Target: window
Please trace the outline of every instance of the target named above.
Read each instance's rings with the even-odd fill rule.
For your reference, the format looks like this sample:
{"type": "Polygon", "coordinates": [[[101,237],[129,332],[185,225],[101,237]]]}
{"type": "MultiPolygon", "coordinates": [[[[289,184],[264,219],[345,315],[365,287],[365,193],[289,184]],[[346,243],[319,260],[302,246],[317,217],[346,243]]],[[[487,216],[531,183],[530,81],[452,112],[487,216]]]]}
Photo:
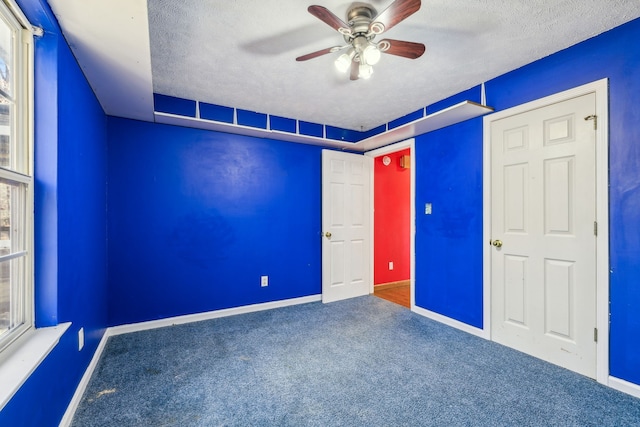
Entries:
{"type": "Polygon", "coordinates": [[[32,36],[25,28],[26,21],[17,8],[10,9],[11,2],[0,2],[0,352],[6,348],[33,325],[33,269],[32,265],[33,205],[30,116],[32,73],[30,69],[32,62],[30,58],[32,36]]]}

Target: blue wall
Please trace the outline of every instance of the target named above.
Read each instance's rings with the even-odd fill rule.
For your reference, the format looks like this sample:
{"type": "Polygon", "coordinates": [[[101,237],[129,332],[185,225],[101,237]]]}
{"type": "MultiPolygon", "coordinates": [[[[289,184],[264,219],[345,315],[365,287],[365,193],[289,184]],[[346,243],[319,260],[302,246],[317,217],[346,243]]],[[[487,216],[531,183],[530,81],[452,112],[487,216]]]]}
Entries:
{"type": "Polygon", "coordinates": [[[106,164],[106,117],[64,40],[47,5],[35,0],[25,0],[19,2],[32,24],[42,26],[46,31],[44,36],[35,40],[35,211],[36,218],[35,259],[36,326],[48,326],[63,322],[73,322],[54,349],[0,413],[0,426],[53,426],[58,424],[103,335],[107,320],[106,299],[106,164]],[[85,348],[79,352],[77,334],[80,327],[85,329],[85,348]]]}
{"type": "MultiPolygon", "coordinates": [[[[640,217],[640,59],[640,50],[636,47],[640,36],[640,18],[611,31],[487,82],[486,89],[487,103],[498,111],[603,78],[608,78],[610,87],[610,262],[611,266],[610,283],[611,320],[610,337],[610,374],[640,385],[640,217]]],[[[478,183],[482,168],[482,158],[479,151],[482,143],[482,128],[479,120],[453,126],[418,138],[416,145],[417,176],[416,299],[419,306],[481,328],[482,293],[481,242],[482,223],[475,214],[480,209],[481,187],[478,183]],[[464,253],[465,265],[452,266],[441,252],[444,246],[455,258],[464,253]],[[425,217],[422,210],[425,202],[434,202],[434,218],[425,217]],[[440,212],[454,215],[447,219],[437,217],[440,212]],[[438,163],[437,159],[449,162],[445,165],[438,163]]]]}
{"type": "Polygon", "coordinates": [[[415,303],[419,306],[477,327],[482,327],[482,208],[482,119],[473,119],[463,123],[416,137],[416,230],[415,303]],[[424,203],[432,203],[432,215],[424,215],[424,203]]]}
{"type": "Polygon", "coordinates": [[[109,117],[108,126],[109,152],[109,325],[116,325],[317,294],[321,292],[320,147],[310,146],[109,117]],[[269,275],[269,287],[260,288],[260,275],[269,275]]]}
{"type": "Polygon", "coordinates": [[[75,336],[80,327],[84,327],[87,350],[80,355],[76,349],[77,363],[86,365],[103,334],[107,319],[107,214],[106,210],[107,142],[107,118],[83,75],[66,43],[61,43],[59,49],[58,144],[58,318],[60,322],[74,322],[69,332],[75,336]]]}

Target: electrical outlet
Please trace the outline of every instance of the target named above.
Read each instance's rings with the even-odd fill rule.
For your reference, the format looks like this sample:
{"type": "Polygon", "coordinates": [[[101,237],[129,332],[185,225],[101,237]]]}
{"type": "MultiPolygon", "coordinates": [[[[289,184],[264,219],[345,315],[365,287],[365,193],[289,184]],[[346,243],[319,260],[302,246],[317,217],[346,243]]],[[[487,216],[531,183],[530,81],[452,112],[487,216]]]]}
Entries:
{"type": "Polygon", "coordinates": [[[425,206],[425,214],[428,215],[432,214],[432,204],[430,203],[426,203],[425,206]]]}
{"type": "Polygon", "coordinates": [[[268,285],[268,276],[261,276],[261,287],[267,287],[268,285]]]}
{"type": "Polygon", "coordinates": [[[81,327],[78,332],[78,351],[80,351],[83,349],[84,345],[84,329],[85,328],[81,327]]]}
{"type": "Polygon", "coordinates": [[[393,270],[394,269],[394,265],[393,261],[391,261],[387,264],[389,265],[389,270],[393,270]]]}

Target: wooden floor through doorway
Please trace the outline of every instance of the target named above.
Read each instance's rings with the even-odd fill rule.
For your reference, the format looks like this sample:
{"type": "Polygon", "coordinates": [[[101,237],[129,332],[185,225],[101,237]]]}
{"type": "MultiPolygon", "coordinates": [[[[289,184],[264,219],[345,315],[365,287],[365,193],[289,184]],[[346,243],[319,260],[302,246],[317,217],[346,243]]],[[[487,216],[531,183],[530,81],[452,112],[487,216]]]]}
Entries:
{"type": "Polygon", "coordinates": [[[408,308],[410,308],[410,281],[401,281],[399,282],[395,282],[384,284],[374,286],[374,296],[381,298],[408,308]]]}

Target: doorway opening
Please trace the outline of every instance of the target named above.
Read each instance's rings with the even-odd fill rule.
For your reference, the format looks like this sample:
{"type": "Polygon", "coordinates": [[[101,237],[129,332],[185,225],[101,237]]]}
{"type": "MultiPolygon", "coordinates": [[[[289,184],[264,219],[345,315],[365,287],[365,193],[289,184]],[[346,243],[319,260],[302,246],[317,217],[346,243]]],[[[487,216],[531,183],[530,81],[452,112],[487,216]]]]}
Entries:
{"type": "Polygon", "coordinates": [[[414,300],[413,283],[413,258],[414,214],[413,209],[414,139],[406,141],[366,153],[367,156],[373,157],[372,191],[373,219],[372,235],[373,247],[372,277],[373,277],[371,294],[412,310],[414,300]]]}

